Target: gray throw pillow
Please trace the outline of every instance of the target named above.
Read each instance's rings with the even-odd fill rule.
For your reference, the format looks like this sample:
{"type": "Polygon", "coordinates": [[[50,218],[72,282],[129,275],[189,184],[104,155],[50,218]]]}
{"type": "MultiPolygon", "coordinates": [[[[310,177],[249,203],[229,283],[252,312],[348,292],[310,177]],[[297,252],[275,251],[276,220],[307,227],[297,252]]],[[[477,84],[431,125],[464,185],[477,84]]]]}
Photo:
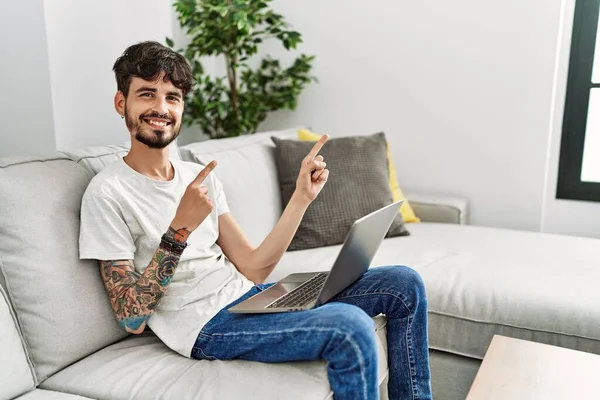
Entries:
{"type": "MultiPolygon", "coordinates": [[[[319,153],[323,156],[330,174],[327,182],[319,195],[308,208],[288,249],[291,251],[339,244],[343,243],[354,221],[373,211],[392,203],[393,195],[389,186],[389,173],[387,161],[387,141],[383,132],[371,135],[330,138],[319,153]]],[[[309,152],[316,142],[280,139],[272,136],[275,147],[275,156],[282,196],[283,205],[287,206],[294,191],[302,160],[309,152]]],[[[389,229],[386,237],[410,235],[399,212],[389,229]]]]}

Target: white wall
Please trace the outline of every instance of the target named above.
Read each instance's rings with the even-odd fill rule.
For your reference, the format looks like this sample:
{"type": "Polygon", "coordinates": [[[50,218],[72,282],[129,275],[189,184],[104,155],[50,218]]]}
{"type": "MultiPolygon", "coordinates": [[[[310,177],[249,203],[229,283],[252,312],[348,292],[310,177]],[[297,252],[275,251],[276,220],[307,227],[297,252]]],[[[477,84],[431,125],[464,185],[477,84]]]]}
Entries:
{"type": "Polygon", "coordinates": [[[0,133],[0,157],[22,155],[44,154],[54,149],[53,121],[48,66],[48,56],[46,43],[42,0],[30,0],[26,1],[0,1],[0,78],[0,108],[3,121],[0,133]]]}
{"type": "Polygon", "coordinates": [[[542,225],[542,230],[546,232],[595,237],[600,238],[600,202],[574,201],[555,198],[557,183],[564,104],[569,65],[568,65],[572,31],[572,24],[575,0],[562,0],[563,6],[561,20],[561,35],[557,55],[555,83],[556,91],[552,107],[553,117],[550,122],[551,142],[548,154],[548,169],[542,225]]]}
{"type": "Polygon", "coordinates": [[[107,0],[100,2],[84,2],[77,0],[29,0],[22,2],[0,2],[0,35],[3,39],[0,45],[0,88],[3,94],[0,104],[5,120],[1,138],[0,157],[6,156],[42,154],[82,147],[120,143],[127,141],[129,137],[124,123],[114,110],[112,99],[117,88],[112,66],[128,45],[144,40],[156,40],[163,43],[166,36],[172,36],[172,2],[161,0],[107,0]]]}
{"type": "Polygon", "coordinates": [[[62,150],[91,146],[120,143],[129,139],[125,124],[114,110],[112,99],[116,91],[116,84],[112,67],[117,57],[130,45],[143,40],[156,40],[164,44],[165,36],[172,36],[172,17],[171,2],[163,0],[105,0],[98,2],[75,0],[44,0],[51,79],[57,149],[62,150]]]}
{"type": "MultiPolygon", "coordinates": [[[[276,0],[274,5],[305,37],[300,51],[317,55],[314,72],[321,81],[304,91],[297,111],[275,113],[260,129],[310,125],[317,131],[340,135],[385,130],[390,141],[401,184],[405,191],[457,194],[469,199],[473,224],[600,237],[600,203],[555,200],[557,170],[574,0],[548,1],[542,0],[481,2],[477,0],[458,0],[451,2],[416,2],[384,0],[375,3],[364,0],[276,0]]],[[[2,109],[9,117],[1,136],[0,157],[122,142],[128,139],[125,125],[113,110],[112,99],[116,86],[111,68],[115,60],[129,44],[146,39],[164,40],[165,35],[184,40],[169,0],[109,0],[99,3],[70,0],[33,0],[24,2],[0,2],[0,32],[5,39],[0,46],[3,61],[0,65],[0,86],[3,91],[2,109]]],[[[183,130],[180,145],[205,138],[195,128],[183,130]]],[[[262,50],[289,61],[294,55],[271,45],[262,50]]],[[[207,69],[217,72],[216,64],[207,61],[207,69]]]]}
{"type": "MultiPolygon", "coordinates": [[[[454,194],[466,197],[471,205],[471,224],[533,230],[541,229],[554,77],[561,7],[561,2],[542,0],[508,0],[489,2],[477,0],[457,0],[450,2],[380,0],[376,3],[363,0],[278,0],[273,4],[304,37],[300,51],[317,55],[314,72],[321,82],[305,90],[296,112],[279,112],[268,120],[260,129],[304,124],[312,126],[314,130],[336,135],[385,131],[391,143],[401,186],[407,191],[454,194]]],[[[274,48],[267,50],[275,55],[290,58],[288,54],[274,48]]]]}

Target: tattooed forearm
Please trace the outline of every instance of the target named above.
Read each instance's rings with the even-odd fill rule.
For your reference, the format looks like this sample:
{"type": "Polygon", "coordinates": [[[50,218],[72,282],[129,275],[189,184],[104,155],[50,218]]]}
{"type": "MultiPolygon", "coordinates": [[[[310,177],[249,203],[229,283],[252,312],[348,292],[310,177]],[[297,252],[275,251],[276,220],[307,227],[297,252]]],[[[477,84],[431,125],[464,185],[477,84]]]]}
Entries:
{"type": "MultiPolygon", "coordinates": [[[[136,273],[132,260],[100,261],[101,272],[112,307],[121,326],[130,333],[140,333],[144,330],[146,323],[164,296],[168,286],[171,282],[181,256],[166,249],[161,245],[155,253],[150,263],[142,274],[136,273]]],[[[170,228],[175,234],[183,235],[185,232],[174,231],[170,228]]],[[[186,236],[181,243],[185,243],[186,236]]]]}

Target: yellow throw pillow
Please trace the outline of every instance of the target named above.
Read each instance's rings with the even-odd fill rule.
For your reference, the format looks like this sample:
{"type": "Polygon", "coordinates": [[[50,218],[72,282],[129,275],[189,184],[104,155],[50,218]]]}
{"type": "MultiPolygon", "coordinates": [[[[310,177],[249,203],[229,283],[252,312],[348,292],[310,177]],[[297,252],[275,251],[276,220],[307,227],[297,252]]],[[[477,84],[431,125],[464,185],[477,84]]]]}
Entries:
{"type": "MultiPolygon", "coordinates": [[[[405,198],[398,183],[396,173],[391,154],[390,146],[388,141],[387,150],[387,154],[389,170],[389,182],[390,188],[393,194],[393,202],[405,198]]],[[[420,219],[415,214],[407,199],[400,208],[400,212],[406,224],[407,223],[411,223],[420,222],[420,219]]],[[[302,141],[317,141],[322,136],[304,129],[298,129],[298,139],[302,141]]]]}

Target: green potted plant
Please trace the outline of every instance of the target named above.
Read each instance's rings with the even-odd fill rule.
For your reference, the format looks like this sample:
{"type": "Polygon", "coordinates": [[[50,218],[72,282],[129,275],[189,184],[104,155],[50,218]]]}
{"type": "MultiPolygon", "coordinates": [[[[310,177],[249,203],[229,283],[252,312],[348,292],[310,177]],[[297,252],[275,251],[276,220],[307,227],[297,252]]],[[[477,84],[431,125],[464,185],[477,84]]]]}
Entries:
{"type": "MultiPolygon", "coordinates": [[[[251,57],[258,53],[258,46],[267,39],[275,38],[288,50],[295,49],[302,40],[300,33],[290,29],[283,17],[269,8],[270,0],[179,0],[174,3],[179,22],[190,40],[186,48],[177,50],[191,63],[196,84],[187,97],[183,122],[189,126],[196,124],[211,138],[231,137],[255,132],[270,112],[282,109],[295,109],[299,95],[308,84],[316,79],[310,75],[314,56],[300,54],[290,66],[284,68],[279,61],[268,56],[264,57],[254,69],[250,66],[251,57]],[[205,72],[200,58],[208,56],[224,57],[226,72],[223,76],[212,76],[205,72]]],[[[166,38],[167,45],[174,49],[173,40],[166,38]]]]}

